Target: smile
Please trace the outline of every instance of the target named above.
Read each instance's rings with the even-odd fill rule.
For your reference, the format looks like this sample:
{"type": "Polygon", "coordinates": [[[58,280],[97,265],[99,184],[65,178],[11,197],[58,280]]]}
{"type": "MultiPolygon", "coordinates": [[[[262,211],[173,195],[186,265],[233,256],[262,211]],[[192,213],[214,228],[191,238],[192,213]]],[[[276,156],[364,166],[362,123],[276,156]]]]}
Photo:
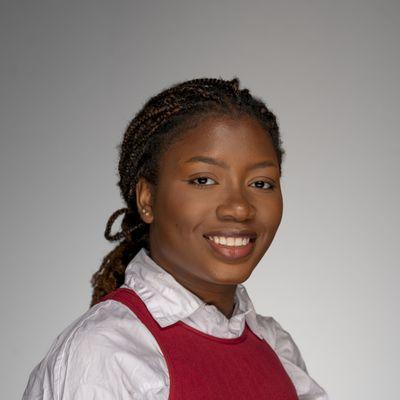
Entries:
{"type": "Polygon", "coordinates": [[[255,244],[255,240],[248,237],[232,237],[210,236],[211,237],[204,236],[213,252],[226,259],[235,260],[243,258],[247,256],[251,253],[254,248],[255,244]]]}

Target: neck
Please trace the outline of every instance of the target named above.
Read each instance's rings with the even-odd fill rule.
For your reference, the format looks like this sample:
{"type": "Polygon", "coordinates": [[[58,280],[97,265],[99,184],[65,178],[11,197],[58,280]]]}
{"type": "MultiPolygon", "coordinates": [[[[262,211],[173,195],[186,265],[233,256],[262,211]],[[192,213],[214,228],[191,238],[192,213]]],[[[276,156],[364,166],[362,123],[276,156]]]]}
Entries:
{"type": "Polygon", "coordinates": [[[228,319],[232,316],[235,305],[236,284],[228,285],[220,285],[211,283],[206,286],[203,282],[199,284],[193,283],[193,281],[186,279],[181,276],[175,276],[175,279],[183,286],[198,297],[207,304],[213,305],[228,319]]]}
{"type": "Polygon", "coordinates": [[[173,269],[168,267],[167,264],[158,259],[157,255],[152,253],[151,258],[160,266],[174,277],[176,281],[207,304],[215,306],[228,319],[232,316],[235,304],[234,302],[237,284],[223,284],[215,283],[203,280],[193,275],[182,269],[175,268],[173,269]]]}
{"type": "Polygon", "coordinates": [[[236,289],[236,285],[232,285],[234,286],[229,286],[229,290],[225,293],[220,294],[203,292],[201,293],[194,293],[199,297],[207,304],[214,305],[220,312],[224,314],[227,319],[228,319],[232,316],[235,305],[234,301],[234,297],[236,289]]]}

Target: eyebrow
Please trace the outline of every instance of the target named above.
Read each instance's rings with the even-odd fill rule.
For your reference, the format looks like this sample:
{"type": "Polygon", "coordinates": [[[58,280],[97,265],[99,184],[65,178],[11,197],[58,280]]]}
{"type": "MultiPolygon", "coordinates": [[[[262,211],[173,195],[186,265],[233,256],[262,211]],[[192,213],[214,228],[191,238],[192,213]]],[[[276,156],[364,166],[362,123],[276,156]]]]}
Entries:
{"type": "MultiPolygon", "coordinates": [[[[184,162],[186,163],[201,162],[221,167],[225,169],[229,169],[229,166],[224,162],[220,160],[209,157],[203,156],[194,156],[184,162]]],[[[270,167],[277,167],[276,163],[272,161],[268,160],[265,160],[252,165],[248,168],[248,170],[252,170],[261,168],[270,167]]]]}

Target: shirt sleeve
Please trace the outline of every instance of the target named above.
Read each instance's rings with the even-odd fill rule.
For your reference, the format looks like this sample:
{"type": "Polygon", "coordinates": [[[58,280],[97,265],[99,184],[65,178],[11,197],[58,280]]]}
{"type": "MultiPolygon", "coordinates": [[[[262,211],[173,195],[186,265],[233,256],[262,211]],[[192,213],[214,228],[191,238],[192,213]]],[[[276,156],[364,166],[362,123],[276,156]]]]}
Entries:
{"type": "Polygon", "coordinates": [[[106,348],[107,344],[104,340],[98,340],[99,335],[92,328],[89,332],[86,328],[93,315],[75,322],[61,334],[57,338],[42,361],[36,366],[29,376],[29,380],[21,400],[90,400],[94,399],[99,400],[117,398],[106,379],[109,374],[108,367],[112,362],[107,364],[101,356],[102,346],[106,348]]]}
{"type": "Polygon", "coordinates": [[[50,380],[47,384],[43,385],[43,382],[38,382],[32,374],[32,379],[27,386],[23,395],[22,400],[62,400],[66,399],[73,400],[107,400],[115,398],[113,393],[106,388],[95,384],[81,384],[71,392],[61,396],[59,393],[54,390],[54,386],[50,380]]]}
{"type": "Polygon", "coordinates": [[[118,302],[109,299],[94,306],[62,332],[57,338],[44,358],[34,369],[30,375],[22,400],[108,400],[112,399],[127,400],[137,400],[145,398],[161,398],[168,390],[168,373],[163,356],[150,332],[129,309],[118,302]]]}
{"type": "Polygon", "coordinates": [[[315,382],[310,376],[307,370],[306,365],[299,349],[292,337],[276,320],[270,317],[272,324],[274,340],[272,344],[286,371],[295,386],[298,395],[300,400],[329,400],[328,396],[324,389],[315,382]]]}

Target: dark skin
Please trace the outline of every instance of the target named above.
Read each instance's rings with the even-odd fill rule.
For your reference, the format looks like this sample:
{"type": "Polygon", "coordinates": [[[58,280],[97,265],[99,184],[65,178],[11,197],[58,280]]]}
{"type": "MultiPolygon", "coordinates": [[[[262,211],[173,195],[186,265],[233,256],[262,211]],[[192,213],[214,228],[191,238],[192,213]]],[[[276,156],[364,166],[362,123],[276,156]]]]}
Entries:
{"type": "Polygon", "coordinates": [[[159,183],[155,189],[142,177],[136,187],[137,205],[144,222],[150,224],[149,238],[151,258],[174,277],[180,284],[204,301],[217,307],[227,318],[231,317],[234,307],[234,297],[237,285],[247,280],[269,247],[281,222],[283,207],[278,160],[270,137],[259,123],[251,117],[246,116],[235,119],[225,116],[213,116],[203,120],[194,128],[187,130],[181,140],[171,145],[161,158],[159,183]],[[240,230],[249,229],[258,234],[253,251],[241,260],[226,260],[213,252],[203,235],[211,231],[232,229],[240,230]],[[199,161],[185,162],[191,158],[199,155],[213,158],[225,163],[225,167],[199,161]],[[250,169],[252,165],[265,160],[271,165],[250,169]],[[147,215],[142,212],[143,208],[147,210],[147,215]]]}

